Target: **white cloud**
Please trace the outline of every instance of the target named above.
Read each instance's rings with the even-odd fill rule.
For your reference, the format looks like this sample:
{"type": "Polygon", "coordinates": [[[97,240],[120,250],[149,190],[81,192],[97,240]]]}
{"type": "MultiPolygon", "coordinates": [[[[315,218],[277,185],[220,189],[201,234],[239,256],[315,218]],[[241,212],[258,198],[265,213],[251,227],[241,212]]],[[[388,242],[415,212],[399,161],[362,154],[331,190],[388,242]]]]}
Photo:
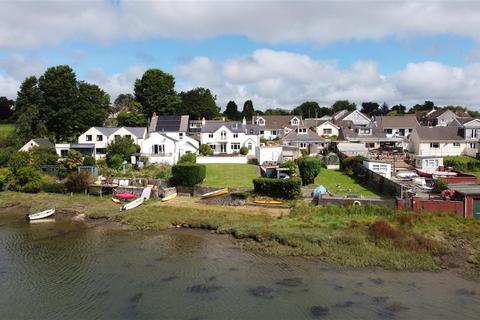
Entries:
{"type": "Polygon", "coordinates": [[[292,0],[248,1],[240,0],[206,1],[179,0],[175,1],[98,0],[82,1],[61,0],[53,1],[12,1],[3,1],[0,13],[0,47],[11,47],[53,45],[65,40],[82,40],[107,42],[122,38],[142,39],[152,37],[186,38],[193,39],[223,35],[243,35],[255,40],[267,42],[311,42],[320,44],[342,40],[379,39],[390,35],[402,37],[406,36],[440,34],[460,35],[479,39],[480,20],[478,16],[480,2],[470,1],[338,1],[296,1],[292,0]]]}
{"type": "Polygon", "coordinates": [[[137,66],[132,66],[125,71],[120,73],[116,73],[111,75],[107,75],[102,69],[98,69],[92,70],[86,75],[85,81],[99,85],[105,91],[110,94],[112,102],[120,93],[133,93],[133,86],[136,79],[141,77],[145,70],[145,68],[137,66]]]}
{"type": "Polygon", "coordinates": [[[178,67],[176,75],[183,90],[193,87],[202,86],[209,87],[217,95],[219,105],[224,106],[228,100],[233,99],[240,103],[247,99],[252,99],[257,107],[262,109],[275,106],[291,107],[307,100],[314,100],[324,105],[329,105],[339,99],[347,99],[360,103],[366,101],[386,101],[391,104],[400,103],[411,105],[429,99],[441,105],[452,104],[461,104],[474,108],[480,104],[480,64],[471,64],[462,68],[452,67],[435,62],[410,63],[402,70],[391,74],[383,75],[379,73],[376,62],[370,61],[359,61],[347,68],[340,68],[335,62],[316,60],[306,55],[280,51],[262,49],[253,52],[250,56],[239,57],[216,63],[205,57],[196,57],[189,62],[178,67]]]}

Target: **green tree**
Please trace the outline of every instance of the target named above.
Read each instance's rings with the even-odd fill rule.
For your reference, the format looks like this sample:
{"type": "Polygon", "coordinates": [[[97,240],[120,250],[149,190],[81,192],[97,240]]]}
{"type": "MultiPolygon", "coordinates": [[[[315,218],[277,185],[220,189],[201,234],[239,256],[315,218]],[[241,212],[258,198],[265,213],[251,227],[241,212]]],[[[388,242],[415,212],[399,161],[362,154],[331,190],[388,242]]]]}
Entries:
{"type": "Polygon", "coordinates": [[[352,111],[356,110],[356,104],[351,102],[348,100],[336,100],[338,101],[334,102],[332,106],[331,105],[332,114],[342,110],[352,111]]]}
{"type": "Polygon", "coordinates": [[[179,163],[196,163],[196,154],[191,152],[188,152],[181,156],[181,157],[178,162],[179,163]]]}
{"type": "Polygon", "coordinates": [[[199,148],[199,153],[204,156],[209,156],[213,154],[213,151],[211,147],[207,144],[201,144],[199,148]]]}
{"type": "Polygon", "coordinates": [[[58,160],[59,158],[54,148],[50,147],[42,146],[37,146],[35,147],[34,147],[29,151],[33,164],[37,167],[41,165],[54,165],[58,164],[58,160]]]}
{"type": "Polygon", "coordinates": [[[250,100],[246,100],[248,101],[245,101],[242,112],[242,117],[245,117],[247,121],[251,121],[255,111],[254,109],[253,102],[250,100]]]}
{"type": "Polygon", "coordinates": [[[264,113],[266,115],[289,115],[292,113],[288,110],[287,110],[279,108],[268,108],[270,109],[266,109],[264,113]]]}
{"type": "Polygon", "coordinates": [[[385,101],[380,108],[379,111],[379,115],[381,115],[385,116],[389,113],[390,109],[387,103],[385,101]]]}
{"type": "Polygon", "coordinates": [[[111,110],[113,114],[115,114],[121,112],[135,111],[138,110],[134,108],[135,104],[135,97],[131,94],[119,94],[115,100],[111,110]]]}
{"type": "Polygon", "coordinates": [[[118,115],[116,119],[117,121],[117,126],[136,127],[143,127],[147,126],[148,122],[143,113],[135,111],[123,111],[118,114],[118,115]]]}
{"type": "Polygon", "coordinates": [[[140,103],[141,107],[141,111],[147,119],[155,112],[160,115],[171,115],[178,114],[178,109],[181,103],[181,100],[175,90],[175,80],[173,76],[158,69],[150,69],[145,72],[141,78],[135,81],[134,89],[136,101],[140,103]]]}
{"type": "Polygon", "coordinates": [[[5,120],[10,119],[13,114],[13,108],[15,101],[11,100],[4,96],[0,97],[0,120],[5,120]]]}
{"type": "Polygon", "coordinates": [[[363,102],[361,106],[362,106],[361,110],[360,111],[365,114],[369,116],[374,115],[378,115],[380,112],[380,107],[378,103],[376,102],[363,102]]]}
{"type": "Polygon", "coordinates": [[[133,140],[127,137],[119,137],[112,142],[107,145],[106,155],[107,157],[107,162],[110,162],[113,156],[117,155],[122,157],[122,161],[128,161],[129,163],[132,154],[137,152],[141,149],[138,145],[134,144],[133,140]]]}
{"type": "Polygon", "coordinates": [[[417,104],[411,107],[409,111],[409,113],[414,113],[418,111],[428,111],[433,110],[435,109],[435,105],[434,102],[430,101],[425,101],[424,104],[417,104]]]}
{"type": "Polygon", "coordinates": [[[406,106],[402,105],[403,104],[399,104],[394,106],[391,108],[391,111],[396,111],[396,114],[401,115],[401,114],[405,114],[407,109],[406,106]]]}
{"type": "Polygon", "coordinates": [[[48,131],[47,130],[45,123],[41,118],[39,109],[37,105],[29,105],[20,115],[17,120],[16,125],[16,132],[19,137],[23,143],[33,138],[46,136],[48,131]]]}
{"type": "Polygon", "coordinates": [[[10,180],[10,184],[9,188],[14,191],[30,193],[36,193],[40,191],[42,183],[42,177],[39,171],[32,167],[23,167],[18,169],[15,173],[13,173],[10,180]]]}
{"type": "Polygon", "coordinates": [[[17,98],[15,104],[14,117],[17,118],[27,109],[32,106],[36,106],[36,108],[40,108],[44,103],[43,97],[41,92],[38,86],[38,79],[34,76],[30,76],[25,79],[21,84],[20,89],[17,93],[17,98]]]}
{"type": "Polygon", "coordinates": [[[72,117],[73,131],[72,133],[75,137],[84,132],[89,128],[93,126],[102,126],[106,119],[110,108],[110,96],[104,91],[96,85],[83,82],[78,83],[79,95],[78,102],[75,106],[74,114],[72,117]]]}
{"type": "Polygon", "coordinates": [[[301,179],[304,186],[313,183],[315,179],[318,175],[320,173],[321,163],[319,159],[315,157],[303,157],[298,159],[298,166],[301,179]]]}
{"type": "Polygon", "coordinates": [[[317,102],[313,101],[306,101],[297,107],[293,109],[293,114],[302,116],[305,118],[317,118],[320,112],[320,107],[317,102]]]}
{"type": "Polygon", "coordinates": [[[193,119],[203,119],[201,118],[212,119],[219,115],[220,108],[216,105],[215,100],[216,99],[212,94],[210,90],[205,88],[196,88],[182,93],[180,93],[181,101],[181,106],[179,109],[179,114],[188,114],[193,119]]]}
{"type": "Polygon", "coordinates": [[[83,156],[79,151],[72,149],[70,149],[65,160],[65,165],[67,169],[71,171],[77,169],[77,167],[82,165],[83,163],[83,156]]]}
{"type": "Polygon", "coordinates": [[[224,116],[230,120],[237,121],[242,119],[242,115],[238,108],[237,104],[233,101],[229,101],[227,104],[225,111],[223,113],[224,116]]]}
{"type": "Polygon", "coordinates": [[[19,170],[30,165],[31,161],[29,153],[25,152],[18,152],[16,153],[10,157],[9,165],[9,169],[11,173],[15,175],[17,172],[19,170]]]}

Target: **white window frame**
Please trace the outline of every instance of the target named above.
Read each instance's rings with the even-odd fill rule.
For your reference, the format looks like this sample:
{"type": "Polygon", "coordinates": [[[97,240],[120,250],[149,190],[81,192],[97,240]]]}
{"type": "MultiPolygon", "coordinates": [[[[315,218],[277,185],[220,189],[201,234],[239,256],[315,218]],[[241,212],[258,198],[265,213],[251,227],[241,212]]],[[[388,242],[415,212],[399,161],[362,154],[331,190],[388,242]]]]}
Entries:
{"type": "Polygon", "coordinates": [[[208,136],[208,138],[213,138],[214,137],[213,133],[209,133],[208,136]]]}
{"type": "Polygon", "coordinates": [[[96,135],[96,141],[99,142],[103,141],[103,135],[96,135]]]}
{"type": "Polygon", "coordinates": [[[323,132],[324,135],[328,135],[332,134],[333,130],[330,128],[325,128],[324,127],[323,132]]]}
{"type": "Polygon", "coordinates": [[[86,141],[90,142],[93,141],[93,136],[91,135],[86,135],[86,141]]]}
{"type": "Polygon", "coordinates": [[[240,143],[231,143],[231,150],[236,151],[240,150],[240,143]]]}
{"type": "Polygon", "coordinates": [[[238,138],[238,133],[233,133],[233,138],[238,138]]]}
{"type": "Polygon", "coordinates": [[[440,143],[438,142],[431,142],[430,144],[430,148],[435,149],[439,149],[440,147],[440,143]]]}

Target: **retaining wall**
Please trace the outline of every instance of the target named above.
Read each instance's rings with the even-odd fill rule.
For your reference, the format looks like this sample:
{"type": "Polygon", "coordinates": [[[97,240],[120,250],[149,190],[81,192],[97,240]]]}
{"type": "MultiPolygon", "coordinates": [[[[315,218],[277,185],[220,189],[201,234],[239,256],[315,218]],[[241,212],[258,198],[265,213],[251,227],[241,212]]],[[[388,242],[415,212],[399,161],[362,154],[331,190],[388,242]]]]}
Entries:
{"type": "Polygon", "coordinates": [[[319,197],[317,200],[317,205],[324,205],[328,204],[341,205],[353,205],[355,201],[359,201],[361,205],[366,205],[368,204],[373,205],[377,205],[391,207],[396,207],[396,201],[393,199],[371,198],[356,198],[334,197],[319,197]]]}

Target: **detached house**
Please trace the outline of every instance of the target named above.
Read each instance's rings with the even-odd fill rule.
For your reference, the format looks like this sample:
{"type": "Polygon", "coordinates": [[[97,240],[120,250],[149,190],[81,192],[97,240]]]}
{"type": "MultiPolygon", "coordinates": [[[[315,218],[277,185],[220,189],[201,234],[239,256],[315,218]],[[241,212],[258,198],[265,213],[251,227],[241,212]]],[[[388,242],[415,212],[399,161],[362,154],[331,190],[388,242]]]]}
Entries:
{"type": "Polygon", "coordinates": [[[420,113],[416,116],[419,116],[421,121],[423,125],[428,126],[447,126],[453,121],[458,118],[468,118],[470,117],[468,113],[462,110],[437,109],[422,113],[420,113]]]}
{"type": "Polygon", "coordinates": [[[357,110],[351,111],[346,110],[342,110],[335,113],[332,117],[332,122],[336,125],[342,128],[345,127],[355,127],[368,126],[371,121],[369,117],[357,110]]]}
{"type": "Polygon", "coordinates": [[[292,130],[304,124],[301,116],[289,115],[262,115],[260,116],[253,116],[252,123],[258,126],[259,134],[262,137],[268,140],[273,140],[278,138],[282,138],[286,134],[292,130]]]}
{"type": "Polygon", "coordinates": [[[202,120],[201,127],[200,140],[201,144],[208,144],[212,149],[214,154],[223,154],[227,155],[232,154],[238,154],[243,146],[248,148],[248,155],[255,155],[255,148],[260,145],[259,128],[255,125],[247,125],[245,119],[243,122],[216,120],[202,120]]]}
{"type": "Polygon", "coordinates": [[[340,127],[334,124],[332,121],[324,119],[305,119],[304,121],[304,125],[315,130],[319,136],[328,137],[334,136],[338,137],[339,133],[340,127]]]}
{"type": "Polygon", "coordinates": [[[435,127],[420,127],[415,129],[410,136],[410,151],[415,153],[415,155],[423,157],[428,156],[438,156],[442,157],[447,156],[452,156],[467,155],[476,156],[478,149],[477,142],[473,142],[465,138],[465,131],[458,127],[448,127],[439,126],[435,127]]]}
{"type": "Polygon", "coordinates": [[[301,150],[307,150],[309,154],[317,154],[327,146],[328,141],[321,137],[314,131],[305,126],[301,126],[291,131],[282,138],[283,145],[288,146],[293,146],[298,148],[301,150]]]}

